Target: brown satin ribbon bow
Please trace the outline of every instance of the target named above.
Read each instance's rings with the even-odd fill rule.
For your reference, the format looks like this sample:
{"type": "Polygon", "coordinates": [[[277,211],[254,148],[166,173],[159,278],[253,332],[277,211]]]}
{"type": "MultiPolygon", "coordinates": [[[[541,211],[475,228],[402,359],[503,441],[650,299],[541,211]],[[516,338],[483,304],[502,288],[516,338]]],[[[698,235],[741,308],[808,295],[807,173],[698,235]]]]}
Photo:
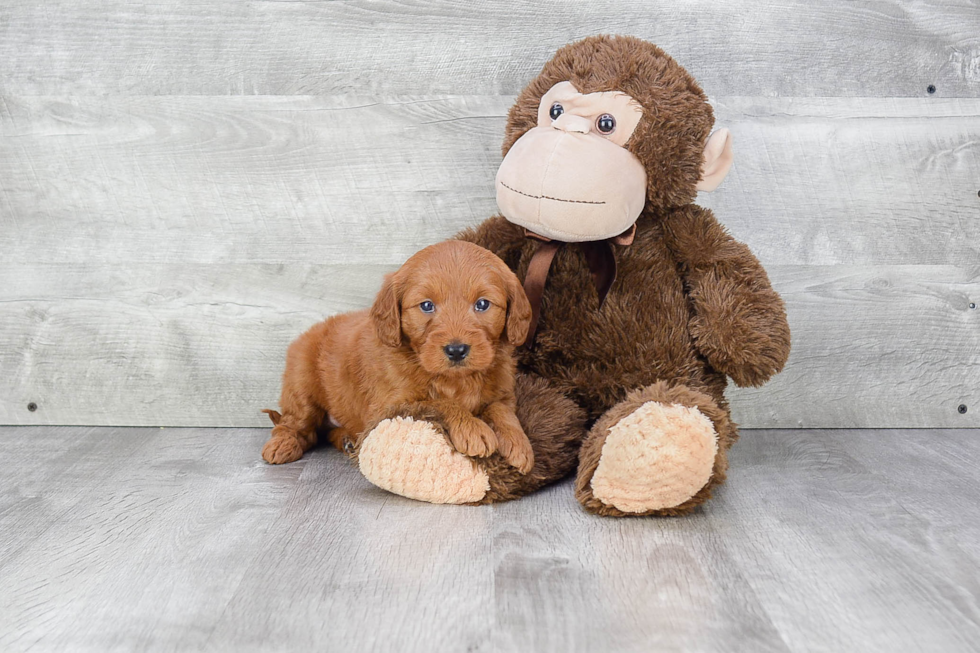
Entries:
{"type": "MultiPolygon", "coordinates": [[[[541,236],[525,229],[525,237],[541,241],[530,259],[524,283],[524,289],[531,306],[532,314],[527,337],[525,343],[529,348],[533,347],[536,330],[540,315],[541,300],[549,271],[554,258],[559,248],[566,243],[541,236]]],[[[598,295],[600,309],[616,277],[616,262],[612,249],[613,245],[627,246],[633,243],[636,229],[635,223],[620,235],[603,240],[581,242],[577,243],[582,250],[590,270],[598,295]]]]}

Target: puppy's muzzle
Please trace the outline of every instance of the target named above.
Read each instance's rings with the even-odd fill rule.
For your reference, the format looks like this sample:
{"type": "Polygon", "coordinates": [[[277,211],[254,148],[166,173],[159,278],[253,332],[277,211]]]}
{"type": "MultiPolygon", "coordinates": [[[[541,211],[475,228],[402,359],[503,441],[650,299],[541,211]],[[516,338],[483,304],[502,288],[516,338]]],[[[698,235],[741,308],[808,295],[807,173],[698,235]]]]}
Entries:
{"type": "Polygon", "coordinates": [[[452,342],[444,347],[443,350],[446,356],[452,364],[459,364],[466,358],[470,351],[470,347],[469,345],[457,342],[452,342]]]}

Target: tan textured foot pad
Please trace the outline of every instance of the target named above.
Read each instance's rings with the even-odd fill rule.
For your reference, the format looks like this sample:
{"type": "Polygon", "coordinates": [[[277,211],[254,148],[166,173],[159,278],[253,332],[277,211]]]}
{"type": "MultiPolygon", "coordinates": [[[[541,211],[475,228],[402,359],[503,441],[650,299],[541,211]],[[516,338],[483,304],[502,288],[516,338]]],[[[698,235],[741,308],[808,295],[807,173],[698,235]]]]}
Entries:
{"type": "Polygon", "coordinates": [[[422,501],[445,504],[462,504],[481,500],[489,490],[489,480],[486,472],[470,459],[451,448],[443,436],[428,422],[399,417],[382,421],[368,434],[363,442],[358,456],[360,471],[373,484],[392,493],[422,501]]]}
{"type": "Polygon", "coordinates": [[[697,409],[674,404],[669,405],[651,401],[644,404],[611,427],[603,446],[599,462],[591,482],[594,497],[624,512],[637,513],[674,507],[693,497],[710,479],[717,450],[717,435],[711,421],[697,409]]]}

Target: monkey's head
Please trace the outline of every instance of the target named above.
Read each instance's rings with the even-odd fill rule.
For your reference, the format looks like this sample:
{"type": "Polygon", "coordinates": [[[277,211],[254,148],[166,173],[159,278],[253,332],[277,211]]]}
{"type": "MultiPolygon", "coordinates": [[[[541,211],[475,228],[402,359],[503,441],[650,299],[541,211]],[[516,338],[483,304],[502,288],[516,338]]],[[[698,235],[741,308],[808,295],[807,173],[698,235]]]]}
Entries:
{"type": "Polygon", "coordinates": [[[691,203],[698,190],[713,190],[726,175],[732,164],[731,137],[726,128],[711,134],[714,114],[703,91],[686,70],[656,46],[634,37],[591,37],[561,48],[522,92],[509,113],[503,150],[505,157],[496,176],[497,204],[506,219],[548,238],[569,242],[599,240],[619,235],[631,227],[645,207],[668,208],[691,203]]]}

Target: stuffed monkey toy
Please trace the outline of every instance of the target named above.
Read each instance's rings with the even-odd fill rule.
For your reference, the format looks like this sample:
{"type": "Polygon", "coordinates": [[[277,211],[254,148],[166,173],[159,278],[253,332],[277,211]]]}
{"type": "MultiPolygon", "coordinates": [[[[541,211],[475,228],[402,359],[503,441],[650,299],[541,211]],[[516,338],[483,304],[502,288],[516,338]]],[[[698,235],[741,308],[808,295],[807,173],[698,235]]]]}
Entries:
{"type": "Polygon", "coordinates": [[[495,182],[501,214],[457,236],[496,252],[521,279],[533,307],[531,334],[518,352],[517,413],[532,443],[536,465],[523,475],[497,455],[474,460],[455,452],[447,442],[441,416],[400,408],[364,431],[354,444],[354,456],[368,481],[406,497],[440,503],[486,503],[514,499],[568,475],[578,464],[574,495],[587,511],[608,516],[685,514],[707,500],[726,475],[728,451],[738,436],[724,394],[728,377],[740,386],[758,386],[782,369],[790,351],[790,334],[782,301],[749,248],[729,236],[710,211],[693,204],[697,192],[716,189],[732,165],[731,136],[725,128],[712,133],[713,112],[702,89],[683,68],[656,46],[632,37],[591,37],[561,48],[519,96],[508,117],[501,165],[495,182]]]}

